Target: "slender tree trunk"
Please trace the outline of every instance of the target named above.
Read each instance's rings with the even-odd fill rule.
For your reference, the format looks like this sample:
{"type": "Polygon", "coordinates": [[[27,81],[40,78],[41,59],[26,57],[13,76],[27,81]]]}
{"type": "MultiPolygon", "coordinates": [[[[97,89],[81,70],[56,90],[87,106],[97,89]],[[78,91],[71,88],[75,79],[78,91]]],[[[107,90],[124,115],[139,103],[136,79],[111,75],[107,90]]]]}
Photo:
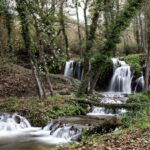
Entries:
{"type": "Polygon", "coordinates": [[[85,26],[85,30],[86,42],[88,38],[88,29],[87,16],[87,9],[89,0],[87,0],[85,1],[84,12],[84,18],[85,26]]]}
{"type": "Polygon", "coordinates": [[[139,19],[138,15],[136,15],[135,24],[135,35],[138,49],[138,52],[142,51],[141,50],[141,43],[140,36],[139,23],[139,19]]]}
{"type": "Polygon", "coordinates": [[[59,12],[60,18],[60,23],[62,30],[63,35],[64,37],[65,45],[66,49],[65,47],[66,51],[67,59],[69,59],[70,58],[69,53],[69,45],[68,38],[65,26],[64,17],[64,8],[63,10],[64,4],[64,0],[62,0],[60,3],[60,8],[59,12]]]}
{"type": "Polygon", "coordinates": [[[28,15],[26,7],[27,6],[23,4],[21,0],[16,0],[17,6],[17,10],[19,14],[21,20],[22,30],[22,34],[24,41],[26,50],[28,51],[30,61],[33,74],[35,78],[36,83],[38,90],[39,98],[42,100],[46,99],[45,98],[45,93],[44,89],[42,85],[41,79],[37,68],[35,63],[35,59],[32,53],[31,48],[31,40],[29,30],[29,24],[27,16],[28,15]]]}
{"type": "Polygon", "coordinates": [[[8,8],[5,8],[5,17],[7,30],[8,36],[7,44],[8,46],[8,52],[12,52],[13,50],[13,43],[12,30],[12,15],[9,13],[8,8]]]}
{"type": "Polygon", "coordinates": [[[150,4],[149,2],[147,7],[146,5],[146,9],[145,18],[146,16],[145,20],[146,18],[147,30],[146,29],[147,36],[147,56],[146,65],[145,80],[145,91],[149,91],[149,84],[150,70],[150,4]]]}
{"type": "Polygon", "coordinates": [[[80,56],[82,56],[82,52],[83,54],[81,47],[82,41],[81,37],[82,39],[81,35],[80,26],[80,22],[78,8],[78,0],[76,0],[75,3],[76,11],[77,21],[78,31],[79,45],[80,56]]]}
{"type": "Polygon", "coordinates": [[[35,22],[35,26],[36,30],[37,40],[39,52],[39,54],[43,64],[45,72],[45,75],[48,85],[51,96],[55,95],[54,94],[52,85],[50,80],[50,76],[46,61],[45,57],[44,50],[42,43],[41,37],[41,33],[38,26],[38,23],[35,17],[34,18],[35,22]]]}
{"type": "MultiPolygon", "coordinates": [[[[95,37],[97,26],[98,19],[100,14],[99,9],[100,6],[98,6],[100,5],[96,6],[95,11],[92,18],[92,22],[90,26],[90,33],[89,31],[88,36],[86,42],[86,51],[84,53],[84,70],[85,76],[84,74],[84,79],[83,79],[78,92],[78,95],[88,94],[88,93],[90,89],[90,87],[88,90],[88,85],[90,81],[91,75],[90,59],[91,57],[91,48],[92,48],[95,37]]],[[[99,4],[99,2],[96,3],[99,4]]]]}
{"type": "Polygon", "coordinates": [[[120,8],[120,4],[119,0],[116,0],[116,6],[117,14],[119,12],[120,8]]]}

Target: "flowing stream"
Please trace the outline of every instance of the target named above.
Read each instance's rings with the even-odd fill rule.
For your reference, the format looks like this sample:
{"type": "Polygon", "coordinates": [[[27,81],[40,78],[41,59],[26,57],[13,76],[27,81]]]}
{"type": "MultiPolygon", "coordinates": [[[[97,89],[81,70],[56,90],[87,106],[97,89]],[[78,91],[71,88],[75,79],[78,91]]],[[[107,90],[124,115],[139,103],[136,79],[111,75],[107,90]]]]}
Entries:
{"type": "Polygon", "coordinates": [[[22,150],[20,149],[28,150],[32,150],[33,146],[37,148],[35,150],[41,145],[47,145],[51,146],[61,144],[66,144],[74,140],[79,136],[81,132],[81,128],[67,124],[63,124],[60,122],[51,122],[46,125],[43,129],[40,127],[32,127],[29,122],[26,118],[16,114],[9,114],[5,113],[0,115],[0,150],[22,150]]]}
{"type": "MultiPolygon", "coordinates": [[[[0,114],[0,150],[41,150],[40,146],[42,145],[51,147],[60,144],[66,144],[78,139],[81,133],[83,128],[87,128],[90,124],[97,125],[105,120],[103,118],[118,117],[127,111],[124,109],[108,109],[103,107],[99,107],[93,106],[92,110],[85,116],[79,117],[81,116],[69,118],[67,122],[67,118],[63,118],[61,122],[60,120],[50,121],[44,128],[38,127],[32,127],[28,120],[26,118],[16,114],[12,114],[4,113],[0,114]],[[66,122],[62,121],[66,120],[66,122]]],[[[131,93],[131,82],[133,77],[130,66],[123,61],[121,61],[117,58],[112,58],[114,71],[113,76],[110,83],[108,92],[99,93],[98,100],[99,103],[108,104],[121,104],[126,103],[127,99],[127,94],[131,93]]],[[[81,80],[83,73],[82,68],[80,62],[74,65],[74,61],[71,60],[66,62],[65,70],[64,72],[64,76],[68,76],[75,77],[81,80]]],[[[144,85],[144,77],[142,76],[136,80],[135,93],[140,85],[143,89],[144,85]]]]}

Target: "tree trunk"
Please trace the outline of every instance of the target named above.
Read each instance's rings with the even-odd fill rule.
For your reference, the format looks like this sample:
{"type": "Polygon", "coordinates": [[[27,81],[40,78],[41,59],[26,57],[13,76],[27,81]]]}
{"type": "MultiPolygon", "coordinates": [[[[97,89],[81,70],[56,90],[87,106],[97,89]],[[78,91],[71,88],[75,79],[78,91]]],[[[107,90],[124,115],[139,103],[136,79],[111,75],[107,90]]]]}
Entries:
{"type": "Polygon", "coordinates": [[[40,58],[42,62],[44,67],[45,75],[48,85],[50,93],[51,96],[55,95],[54,94],[52,85],[50,80],[50,76],[46,61],[45,56],[44,50],[42,42],[41,32],[38,26],[38,22],[36,18],[36,15],[35,17],[33,13],[33,17],[35,22],[35,26],[37,38],[38,51],[39,51],[40,58]]]}
{"type": "Polygon", "coordinates": [[[77,21],[78,31],[79,45],[80,57],[81,57],[83,52],[82,51],[81,46],[82,42],[81,39],[82,41],[81,37],[80,24],[79,14],[78,9],[78,0],[76,0],[75,4],[76,10],[77,21]]]}
{"type": "Polygon", "coordinates": [[[25,4],[20,0],[16,0],[17,6],[17,10],[19,14],[21,20],[22,30],[22,34],[24,41],[26,50],[28,51],[30,61],[33,74],[35,78],[36,83],[38,90],[39,98],[42,100],[46,99],[45,98],[45,93],[42,83],[41,78],[40,78],[38,70],[36,66],[34,57],[31,50],[31,39],[29,31],[29,24],[27,15],[28,15],[27,9],[25,4]]]}
{"type": "Polygon", "coordinates": [[[100,14],[99,10],[100,4],[98,0],[97,3],[92,19],[92,22],[90,26],[90,31],[91,32],[87,33],[86,37],[87,35],[86,39],[87,37],[86,42],[86,49],[84,53],[84,65],[83,63],[84,70],[84,74],[85,72],[84,78],[81,83],[78,93],[78,95],[88,94],[89,92],[88,86],[90,81],[91,75],[91,70],[90,63],[91,53],[92,55],[91,51],[91,47],[92,48],[95,37],[97,26],[98,19],[100,14]]]}
{"type": "Polygon", "coordinates": [[[12,52],[13,50],[13,44],[12,31],[12,15],[8,12],[7,7],[5,11],[6,22],[7,32],[8,30],[7,34],[8,32],[8,38],[7,42],[8,48],[8,52],[12,52]]]}
{"type": "Polygon", "coordinates": [[[65,27],[64,16],[64,8],[63,10],[64,4],[64,0],[62,0],[60,3],[60,8],[59,12],[60,18],[60,25],[62,29],[63,36],[64,36],[65,45],[66,49],[65,47],[66,51],[67,59],[69,59],[70,58],[69,53],[69,45],[68,38],[65,27]]]}
{"type": "Polygon", "coordinates": [[[147,47],[148,45],[147,50],[147,56],[146,65],[145,80],[145,91],[149,91],[149,83],[150,69],[150,4],[149,2],[147,7],[146,5],[146,11],[145,15],[146,19],[145,17],[146,20],[147,28],[146,34],[147,32],[147,47]]]}

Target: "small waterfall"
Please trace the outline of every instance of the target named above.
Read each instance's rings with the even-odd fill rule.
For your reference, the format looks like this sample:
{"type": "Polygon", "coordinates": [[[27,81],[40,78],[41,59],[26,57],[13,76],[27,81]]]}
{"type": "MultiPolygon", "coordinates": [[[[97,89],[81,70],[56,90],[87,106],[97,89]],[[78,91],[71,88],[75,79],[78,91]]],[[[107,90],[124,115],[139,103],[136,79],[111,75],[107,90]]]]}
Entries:
{"type": "Polygon", "coordinates": [[[1,131],[0,138],[0,142],[4,141],[5,142],[9,144],[9,139],[14,140],[15,143],[17,139],[18,144],[19,143],[21,143],[27,140],[28,142],[31,141],[35,141],[38,143],[42,143],[48,145],[66,144],[67,143],[77,139],[80,136],[82,128],[76,125],[74,125],[64,124],[58,121],[48,123],[43,129],[38,127],[32,127],[29,122],[26,118],[21,116],[17,114],[13,114],[3,113],[4,114],[0,114],[0,133],[1,131]]]}
{"type": "Polygon", "coordinates": [[[64,76],[71,76],[72,78],[73,74],[73,63],[74,61],[73,60],[69,60],[68,62],[67,60],[65,67],[64,76]]]}
{"type": "Polygon", "coordinates": [[[0,131],[10,131],[19,130],[27,128],[30,128],[31,126],[27,119],[23,117],[16,114],[11,115],[9,114],[4,113],[4,115],[3,113],[0,117],[0,131]]]}
{"type": "Polygon", "coordinates": [[[134,92],[143,91],[144,89],[144,76],[142,74],[142,76],[138,78],[135,82],[136,82],[136,84],[134,92]]]}
{"type": "Polygon", "coordinates": [[[83,67],[81,63],[82,62],[75,62],[72,60],[70,60],[66,62],[64,73],[64,76],[72,77],[76,78],[80,80],[82,80],[83,74],[83,67]]]}
{"type": "Polygon", "coordinates": [[[131,87],[132,75],[130,66],[123,61],[121,61],[118,59],[112,59],[114,66],[115,69],[114,72],[111,82],[110,87],[110,91],[115,92],[131,93],[131,87]],[[117,68],[117,65],[119,65],[121,66],[117,68]]]}
{"type": "MultiPolygon", "coordinates": [[[[105,93],[101,93],[100,98],[100,102],[106,104],[121,104],[126,103],[127,99],[127,97],[124,97],[126,96],[120,93],[116,93],[104,92],[105,93]]],[[[96,107],[94,106],[92,110],[93,111],[89,113],[86,115],[95,116],[116,116],[121,115],[127,111],[124,109],[107,109],[103,107],[96,107]]]]}
{"type": "Polygon", "coordinates": [[[88,115],[95,116],[116,116],[121,115],[127,112],[125,109],[115,109],[117,110],[102,108],[104,107],[93,107],[93,111],[90,113],[88,113],[88,115]]]}
{"type": "Polygon", "coordinates": [[[48,130],[50,131],[50,135],[51,135],[58,138],[63,138],[69,140],[75,139],[75,138],[79,137],[79,136],[81,133],[81,129],[78,128],[73,125],[65,124],[60,123],[62,122],[52,122],[48,123],[48,125],[46,127],[45,126],[43,130],[48,130]]]}

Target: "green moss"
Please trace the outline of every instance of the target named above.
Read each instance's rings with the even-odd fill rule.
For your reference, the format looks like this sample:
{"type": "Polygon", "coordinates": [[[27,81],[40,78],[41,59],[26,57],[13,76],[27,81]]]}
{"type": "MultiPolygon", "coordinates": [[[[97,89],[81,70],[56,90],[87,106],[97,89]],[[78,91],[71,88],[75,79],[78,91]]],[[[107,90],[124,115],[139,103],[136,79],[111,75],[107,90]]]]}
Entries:
{"type": "MultiPolygon", "coordinates": [[[[2,112],[17,113],[26,117],[30,121],[33,126],[45,126],[49,120],[57,118],[61,116],[70,116],[81,115],[85,114],[85,110],[80,106],[78,104],[70,103],[65,102],[65,97],[59,96],[58,95],[54,97],[55,98],[44,100],[46,101],[42,102],[36,98],[24,99],[10,98],[6,100],[0,101],[0,112],[2,112]]],[[[68,100],[68,97],[67,98],[68,100]]]]}
{"type": "Polygon", "coordinates": [[[134,95],[129,95],[129,99],[128,99],[127,103],[150,103],[150,93],[148,92],[144,92],[142,93],[138,93],[134,95]]]}
{"type": "Polygon", "coordinates": [[[129,130],[143,129],[150,128],[150,116],[149,118],[150,114],[150,108],[144,108],[146,109],[142,109],[138,111],[134,111],[126,113],[122,119],[123,125],[124,127],[128,127],[129,130]]]}
{"type": "Polygon", "coordinates": [[[143,72],[143,66],[145,65],[146,55],[144,54],[131,54],[133,55],[129,55],[122,58],[126,63],[128,63],[135,72],[135,77],[137,78],[141,76],[141,72],[143,72]]]}
{"type": "MultiPolygon", "coordinates": [[[[122,119],[122,120],[124,127],[127,127],[132,130],[139,129],[141,129],[150,128],[150,109],[148,106],[147,108],[135,109],[133,110],[135,111],[131,111],[127,113],[126,113],[122,119]]],[[[140,93],[133,95],[129,96],[128,104],[129,103],[148,103],[146,104],[150,105],[150,93],[148,92],[143,92],[145,93],[140,93]]]]}

